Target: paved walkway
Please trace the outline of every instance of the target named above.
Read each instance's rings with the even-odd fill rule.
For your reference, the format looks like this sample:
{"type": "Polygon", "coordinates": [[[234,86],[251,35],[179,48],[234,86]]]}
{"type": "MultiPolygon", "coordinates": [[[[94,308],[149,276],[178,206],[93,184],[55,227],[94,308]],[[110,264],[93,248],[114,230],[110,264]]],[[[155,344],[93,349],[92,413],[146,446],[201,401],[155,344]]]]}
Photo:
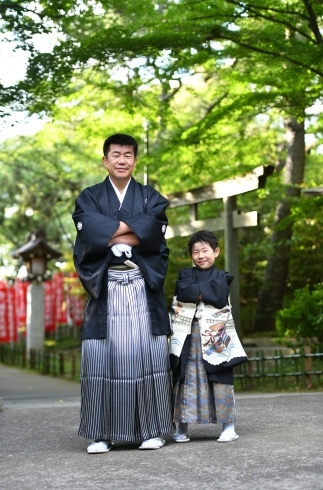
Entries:
{"type": "Polygon", "coordinates": [[[323,490],[323,393],[276,395],[237,395],[237,420],[236,429],[240,437],[236,442],[221,445],[215,441],[221,430],[219,425],[192,426],[190,431],[191,443],[177,444],[168,436],[166,446],[156,451],[138,451],[138,444],[120,443],[109,453],[89,456],[85,451],[88,441],[77,436],[80,402],[78,384],[17,370],[0,365],[0,395],[3,401],[3,410],[0,414],[0,489],[20,488],[26,490],[65,489],[70,490],[129,489],[170,489],[283,490],[323,490]]]}

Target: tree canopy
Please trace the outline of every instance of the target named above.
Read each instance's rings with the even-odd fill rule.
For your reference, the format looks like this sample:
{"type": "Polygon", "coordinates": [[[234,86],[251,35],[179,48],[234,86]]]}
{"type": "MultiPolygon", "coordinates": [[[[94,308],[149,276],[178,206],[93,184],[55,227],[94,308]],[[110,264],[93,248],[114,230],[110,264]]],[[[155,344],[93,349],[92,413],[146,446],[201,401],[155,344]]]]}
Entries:
{"type": "Polygon", "coordinates": [[[45,0],[31,3],[19,0],[15,2],[6,1],[1,3],[2,31],[12,33],[11,41],[16,44],[16,49],[29,50],[30,56],[26,78],[15,87],[18,91],[16,96],[12,86],[4,91],[8,99],[19,100],[23,93],[32,110],[38,110],[53,102],[68,85],[76,70],[81,70],[88,65],[93,70],[104,71],[119,62],[124,67],[131,66],[133,86],[143,77],[149,80],[162,78],[163,88],[168,92],[170,79],[179,82],[184,74],[212,59],[219,66],[229,59],[244,64],[244,76],[263,74],[263,79],[276,80],[276,84],[287,87],[292,75],[297,73],[297,84],[301,75],[306,76],[308,81],[306,97],[308,106],[321,95],[320,78],[323,74],[322,59],[322,25],[323,7],[320,1],[296,0],[250,2],[214,0],[173,0],[95,1],[51,1],[45,0]],[[54,31],[57,36],[56,44],[51,53],[36,51],[33,40],[34,36],[40,33],[45,35],[54,31]],[[262,60],[263,70],[257,68],[262,60]]]}
{"type": "MultiPolygon", "coordinates": [[[[239,206],[245,211],[257,209],[262,213],[261,227],[240,232],[240,247],[242,298],[248,305],[248,322],[253,323],[255,301],[261,288],[268,304],[258,303],[270,321],[264,329],[272,329],[276,312],[302,282],[313,285],[319,282],[321,262],[316,263],[315,239],[321,241],[321,222],[315,211],[321,203],[320,198],[309,200],[300,197],[301,187],[322,184],[321,152],[323,137],[322,104],[323,4],[318,1],[275,0],[271,1],[175,0],[43,1],[28,1],[2,2],[0,7],[2,42],[10,42],[14,48],[30,54],[25,78],[10,86],[0,86],[3,117],[12,110],[24,109],[50,118],[43,131],[33,137],[11,140],[1,145],[1,188],[6,189],[0,203],[2,209],[1,230],[2,240],[20,241],[26,231],[46,220],[56,243],[61,242],[70,251],[74,234],[69,217],[75,196],[84,186],[99,181],[103,176],[100,164],[102,140],[110,133],[118,131],[129,132],[139,139],[142,149],[137,176],[140,181],[148,171],[149,181],[163,193],[189,189],[244,173],[262,164],[274,164],[277,170],[265,189],[239,198],[239,206]],[[302,250],[306,250],[307,260],[314,266],[311,278],[301,259],[302,250]],[[39,34],[45,39],[55,40],[51,50],[39,45],[39,34]],[[307,234],[308,222],[316,229],[316,235],[307,234]],[[268,302],[268,288],[277,294],[268,302]]],[[[176,269],[187,260],[183,238],[169,243],[172,253],[169,279],[166,288],[170,296],[176,269]]],[[[222,212],[218,202],[198,206],[200,215],[210,217],[222,212]]],[[[169,210],[171,223],[185,222],[187,210],[169,210]]],[[[265,322],[258,314],[258,329],[265,322]]]]}

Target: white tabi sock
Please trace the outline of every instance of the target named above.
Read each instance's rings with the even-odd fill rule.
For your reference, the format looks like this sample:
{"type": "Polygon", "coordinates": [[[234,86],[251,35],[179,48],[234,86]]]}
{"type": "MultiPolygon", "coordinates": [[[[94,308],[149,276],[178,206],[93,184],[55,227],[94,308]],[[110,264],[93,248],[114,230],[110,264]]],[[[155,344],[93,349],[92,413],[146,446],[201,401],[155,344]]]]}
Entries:
{"type": "Polygon", "coordinates": [[[185,434],[187,434],[188,428],[188,423],[184,423],[180,422],[177,424],[176,425],[176,434],[180,435],[185,434]]]}
{"type": "Polygon", "coordinates": [[[233,423],[224,423],[223,426],[223,431],[221,432],[230,433],[235,433],[235,428],[233,423]]]}

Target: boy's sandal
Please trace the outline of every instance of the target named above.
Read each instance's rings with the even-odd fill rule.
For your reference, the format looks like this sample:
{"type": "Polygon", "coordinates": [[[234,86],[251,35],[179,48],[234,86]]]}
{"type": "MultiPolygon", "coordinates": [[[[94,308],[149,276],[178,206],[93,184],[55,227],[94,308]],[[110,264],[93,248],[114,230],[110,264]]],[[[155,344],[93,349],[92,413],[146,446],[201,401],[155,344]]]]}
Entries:
{"type": "Polygon", "coordinates": [[[235,432],[233,433],[226,433],[225,431],[223,432],[222,432],[220,436],[217,440],[217,442],[223,443],[227,442],[231,442],[239,438],[239,434],[238,436],[235,432]]]}
{"type": "Polygon", "coordinates": [[[189,442],[190,440],[190,438],[185,434],[174,434],[173,439],[176,442],[180,443],[189,442]]]}

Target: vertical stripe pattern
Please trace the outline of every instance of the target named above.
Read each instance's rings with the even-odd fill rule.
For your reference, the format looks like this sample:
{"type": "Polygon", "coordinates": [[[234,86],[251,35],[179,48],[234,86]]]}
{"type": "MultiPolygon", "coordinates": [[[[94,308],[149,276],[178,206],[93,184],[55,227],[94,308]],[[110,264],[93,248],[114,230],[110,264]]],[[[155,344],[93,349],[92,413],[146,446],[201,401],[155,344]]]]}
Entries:
{"type": "Polygon", "coordinates": [[[145,290],[144,280],[139,269],[127,271],[108,270],[108,300],[107,339],[97,339],[83,340],[82,347],[81,388],[82,397],[79,435],[92,439],[108,439],[118,441],[139,441],[173,433],[172,412],[172,391],[169,364],[167,336],[152,336],[150,317],[145,290]]]}

